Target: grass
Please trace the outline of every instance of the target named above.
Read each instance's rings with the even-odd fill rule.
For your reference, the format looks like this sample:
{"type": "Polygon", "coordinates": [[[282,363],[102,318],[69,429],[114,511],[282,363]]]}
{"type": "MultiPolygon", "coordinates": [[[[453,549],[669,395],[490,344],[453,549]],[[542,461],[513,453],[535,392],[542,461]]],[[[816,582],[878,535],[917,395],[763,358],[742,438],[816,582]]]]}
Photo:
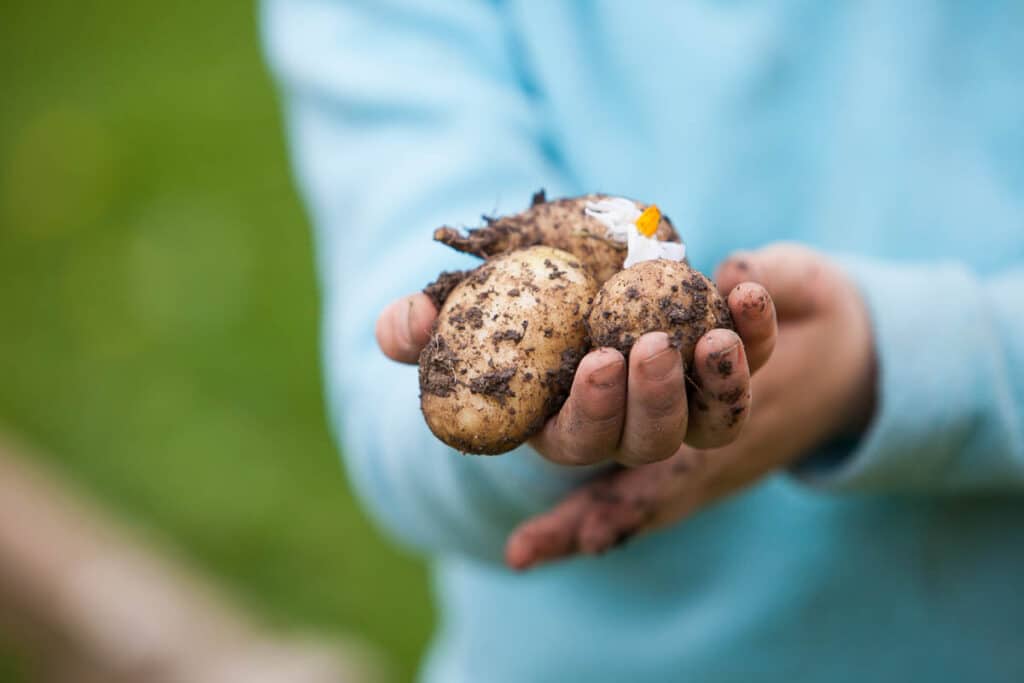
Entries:
{"type": "Polygon", "coordinates": [[[0,681],[7,683],[19,683],[23,681],[31,681],[33,673],[31,669],[20,653],[7,643],[0,640],[0,681]]]}
{"type": "MultiPolygon", "coordinates": [[[[78,481],[121,515],[162,536],[261,615],[282,628],[359,634],[382,648],[406,679],[412,675],[432,620],[423,565],[393,549],[368,523],[347,487],[325,424],[316,345],[317,303],[309,230],[289,177],[275,95],[259,53],[255,8],[248,3],[61,2],[16,0],[6,5],[0,35],[3,105],[0,109],[0,420],[43,447],[78,481]]],[[[0,679],[14,677],[15,665],[0,662],[0,679]]]]}

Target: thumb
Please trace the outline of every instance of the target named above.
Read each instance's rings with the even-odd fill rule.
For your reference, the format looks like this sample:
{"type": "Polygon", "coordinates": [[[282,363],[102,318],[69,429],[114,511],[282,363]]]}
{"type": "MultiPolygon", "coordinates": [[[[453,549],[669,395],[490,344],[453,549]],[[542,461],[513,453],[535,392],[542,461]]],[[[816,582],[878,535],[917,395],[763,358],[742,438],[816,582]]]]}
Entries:
{"type": "Polygon", "coordinates": [[[416,363],[422,349],[430,339],[431,328],[437,316],[437,310],[429,297],[421,292],[395,301],[386,307],[378,318],[375,331],[378,344],[383,353],[393,360],[405,363],[416,363]]]}

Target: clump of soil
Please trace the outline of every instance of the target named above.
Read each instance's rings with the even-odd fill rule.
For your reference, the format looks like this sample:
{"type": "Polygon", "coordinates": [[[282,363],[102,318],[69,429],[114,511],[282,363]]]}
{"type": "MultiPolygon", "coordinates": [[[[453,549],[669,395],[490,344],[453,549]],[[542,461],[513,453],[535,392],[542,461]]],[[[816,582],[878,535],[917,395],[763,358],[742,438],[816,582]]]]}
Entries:
{"type": "Polygon", "coordinates": [[[461,281],[467,277],[470,271],[445,271],[440,274],[436,280],[430,283],[423,289],[423,293],[427,295],[432,301],[437,309],[439,310],[448,297],[450,293],[461,281]]]}

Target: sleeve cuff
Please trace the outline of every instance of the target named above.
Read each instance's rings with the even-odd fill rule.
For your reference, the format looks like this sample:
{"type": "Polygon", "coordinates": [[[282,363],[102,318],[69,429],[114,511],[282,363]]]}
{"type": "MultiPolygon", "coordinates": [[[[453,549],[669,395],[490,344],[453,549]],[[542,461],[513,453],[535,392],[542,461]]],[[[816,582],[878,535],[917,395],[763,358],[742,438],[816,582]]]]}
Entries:
{"type": "Polygon", "coordinates": [[[856,441],[831,443],[792,468],[793,474],[809,486],[834,491],[931,491],[969,480],[972,475],[956,460],[974,425],[986,384],[993,376],[996,353],[987,353],[991,342],[984,308],[976,294],[977,284],[967,271],[955,265],[893,265],[853,258],[836,259],[864,296],[871,320],[877,363],[876,410],[868,429],[856,441]]]}

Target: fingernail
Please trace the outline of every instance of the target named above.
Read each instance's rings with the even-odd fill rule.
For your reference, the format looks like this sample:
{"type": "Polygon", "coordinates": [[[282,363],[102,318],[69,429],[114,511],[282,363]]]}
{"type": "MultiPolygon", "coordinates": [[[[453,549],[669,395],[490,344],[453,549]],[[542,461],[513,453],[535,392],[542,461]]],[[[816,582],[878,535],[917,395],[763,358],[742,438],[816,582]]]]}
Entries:
{"type": "Polygon", "coordinates": [[[402,352],[406,352],[413,347],[411,320],[413,309],[412,302],[408,300],[397,302],[393,305],[400,308],[390,318],[391,331],[393,336],[393,341],[402,352]],[[404,306],[404,313],[402,309],[404,306]]]}
{"type": "Polygon", "coordinates": [[[429,326],[424,323],[422,314],[418,314],[415,299],[409,298],[407,307],[406,320],[407,337],[413,345],[421,345],[430,339],[430,331],[429,326]]]}
{"type": "Polygon", "coordinates": [[[741,273],[745,279],[752,280],[756,280],[757,276],[756,267],[746,252],[734,255],[733,260],[733,265],[737,271],[741,273]]]}
{"type": "Polygon", "coordinates": [[[619,382],[624,365],[622,358],[617,358],[590,373],[589,380],[591,384],[600,388],[610,388],[615,386],[619,382]]]}
{"type": "Polygon", "coordinates": [[[678,350],[670,346],[666,336],[663,342],[664,346],[659,345],[654,352],[641,362],[640,366],[643,377],[653,380],[660,380],[664,378],[682,363],[678,350]]]}

